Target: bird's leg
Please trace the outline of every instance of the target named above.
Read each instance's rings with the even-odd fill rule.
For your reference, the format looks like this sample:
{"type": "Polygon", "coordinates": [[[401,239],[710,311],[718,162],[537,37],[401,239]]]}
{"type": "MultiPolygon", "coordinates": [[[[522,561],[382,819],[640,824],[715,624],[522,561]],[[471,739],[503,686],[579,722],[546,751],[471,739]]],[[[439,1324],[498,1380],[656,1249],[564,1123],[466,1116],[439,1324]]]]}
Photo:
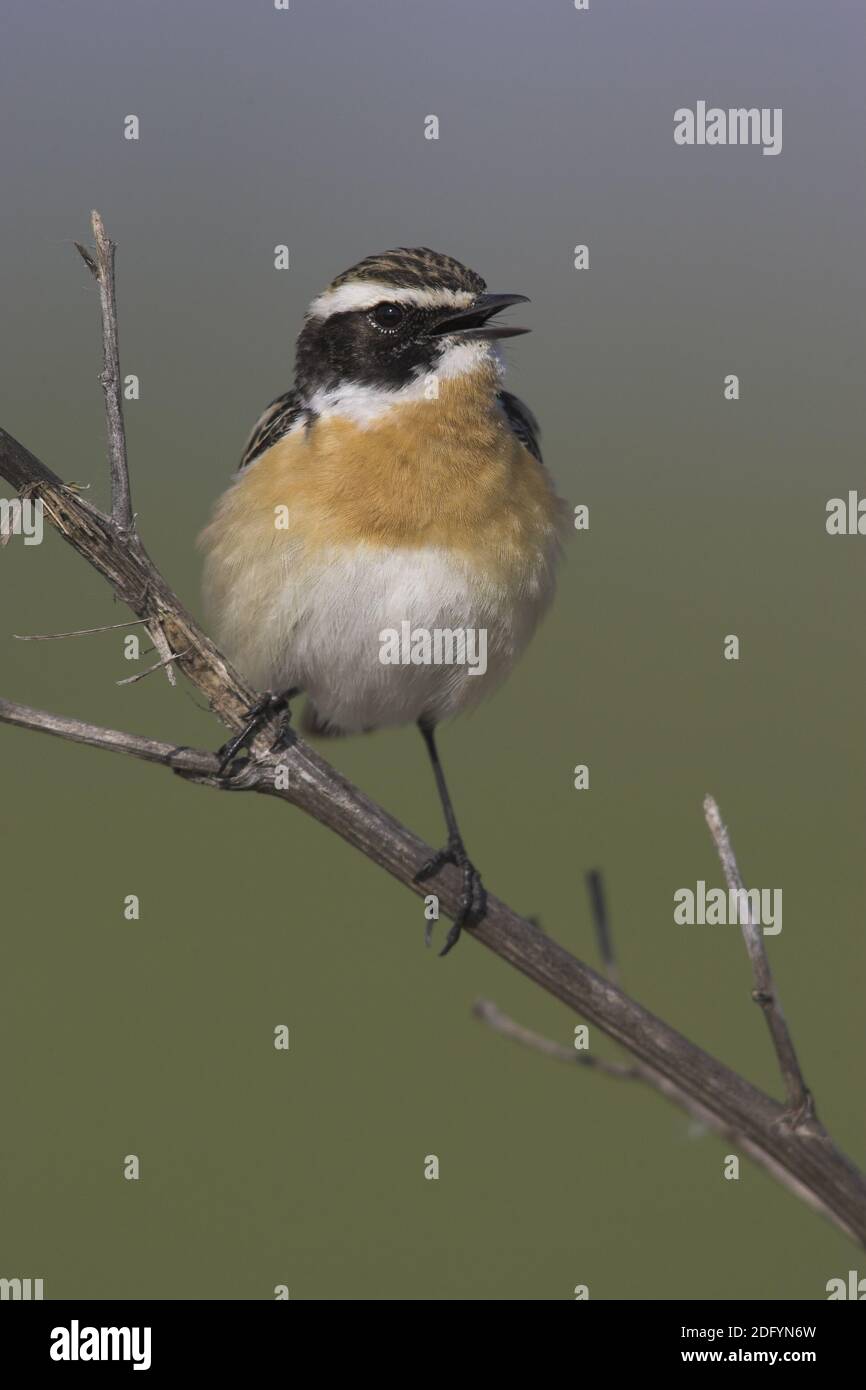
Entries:
{"type": "Polygon", "coordinates": [[[289,701],[300,693],[296,687],[281,694],[268,692],[249,709],[245,713],[248,723],[218,750],[217,755],[220,759],[219,775],[222,776],[242,749],[246,747],[275,715],[282,714],[281,729],[273,748],[283,746],[287,737],[290,718],[289,701]]]}
{"type": "MultiPolygon", "coordinates": [[[[429,754],[448,831],[448,840],[445,848],[437,852],[413,877],[417,883],[435,875],[446,863],[454,864],[463,871],[463,889],[457,915],[449,931],[440,956],[445,956],[457,942],[464,927],[476,925],[486,911],[486,893],[480,875],[467,856],[436,747],[433,724],[420,719],[419,726],[429,754]]],[[[428,925],[428,945],[430,929],[428,925]]]]}

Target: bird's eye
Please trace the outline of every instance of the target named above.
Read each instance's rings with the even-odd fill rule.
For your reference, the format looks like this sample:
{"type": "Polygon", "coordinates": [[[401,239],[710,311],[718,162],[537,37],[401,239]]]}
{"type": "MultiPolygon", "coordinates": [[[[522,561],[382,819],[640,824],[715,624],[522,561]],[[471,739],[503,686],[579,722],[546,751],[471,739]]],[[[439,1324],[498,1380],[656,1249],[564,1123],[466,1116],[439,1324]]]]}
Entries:
{"type": "Polygon", "coordinates": [[[393,303],[381,303],[374,308],[370,315],[371,320],[378,328],[386,330],[393,330],[403,321],[404,311],[400,305],[393,303]]]}

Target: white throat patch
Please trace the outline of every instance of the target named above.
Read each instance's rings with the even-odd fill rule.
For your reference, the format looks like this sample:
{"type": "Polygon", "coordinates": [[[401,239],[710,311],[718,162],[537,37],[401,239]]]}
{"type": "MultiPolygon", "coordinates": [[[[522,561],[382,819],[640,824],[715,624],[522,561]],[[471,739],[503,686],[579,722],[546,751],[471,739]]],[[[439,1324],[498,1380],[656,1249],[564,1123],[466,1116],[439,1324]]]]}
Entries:
{"type": "Polygon", "coordinates": [[[342,417],[363,428],[371,425],[392,409],[403,405],[437,398],[439,382],[475,372],[483,367],[493,365],[498,376],[503,375],[504,365],[499,351],[489,340],[466,341],[446,345],[433,369],[419,374],[406,384],[394,389],[348,381],[335,387],[317,390],[308,401],[309,408],[323,419],[342,417]]]}

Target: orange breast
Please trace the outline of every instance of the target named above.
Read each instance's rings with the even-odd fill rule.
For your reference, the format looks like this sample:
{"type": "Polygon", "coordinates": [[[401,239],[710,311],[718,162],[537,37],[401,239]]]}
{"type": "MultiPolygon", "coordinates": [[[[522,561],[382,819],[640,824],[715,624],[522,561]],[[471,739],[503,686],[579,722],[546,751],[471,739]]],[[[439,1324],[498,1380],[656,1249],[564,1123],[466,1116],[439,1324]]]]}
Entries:
{"type": "Polygon", "coordinates": [[[547,556],[562,512],[546,471],[517,440],[495,402],[495,379],[492,372],[481,371],[441,382],[438,399],[399,405],[365,428],[337,415],[317,421],[312,428],[284,437],[247,471],[224,497],[203,540],[208,547],[226,540],[225,529],[242,531],[245,545],[279,546],[281,537],[301,541],[308,556],[321,548],[362,543],[408,547],[442,546],[467,555],[494,577],[514,580],[515,573],[547,556]],[[286,508],[286,529],[275,526],[276,508],[286,508]]]}

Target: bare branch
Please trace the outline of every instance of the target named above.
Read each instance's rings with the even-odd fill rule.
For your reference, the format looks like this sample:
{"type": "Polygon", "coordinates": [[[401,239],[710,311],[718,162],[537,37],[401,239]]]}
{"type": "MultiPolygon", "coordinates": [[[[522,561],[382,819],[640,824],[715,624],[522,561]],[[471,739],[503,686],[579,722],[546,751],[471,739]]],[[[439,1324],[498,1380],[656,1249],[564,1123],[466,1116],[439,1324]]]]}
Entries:
{"type": "Polygon", "coordinates": [[[166,765],[175,770],[213,777],[216,785],[219,761],[214,753],[182,747],[98,726],[0,699],[0,722],[47,733],[77,743],[116,752],[121,752],[146,761],[166,765]]]}
{"type": "MultiPolygon", "coordinates": [[[[748,920],[743,920],[744,913],[739,913],[743,937],[752,968],[754,986],[751,997],[762,1009],[771,1035],[785,1086],[793,1127],[808,1128],[816,1122],[814,1101],[805,1083],[774,982],[760,926],[756,922],[749,902],[748,920]]],[[[743,883],[727,829],[722,820],[718,806],[713,797],[708,795],[704,801],[705,818],[717,850],[729,890],[736,892],[737,907],[747,902],[743,883]]]]}
{"type": "Polygon", "coordinates": [[[783,1167],[762,1147],[727,1125],[717,1114],[687,1095],[674,1083],[640,1062],[625,1067],[583,1054],[578,1054],[518,1024],[489,1001],[478,1000],[473,1009],[474,1013],[497,1032],[542,1054],[564,1062],[578,1062],[619,1079],[633,1079],[646,1083],[679,1108],[702,1128],[713,1132],[735,1144],[777,1181],[814,1210],[838,1226],[852,1239],[859,1240],[857,1233],[841,1221],[816,1192],[783,1167]]]}
{"type": "Polygon", "coordinates": [[[92,214],[92,225],[96,246],[95,261],[82,247],[78,248],[98,282],[103,326],[103,368],[100,378],[104,390],[108,438],[108,448],[111,482],[111,518],[121,534],[128,535],[134,529],[121,389],[114,268],[115,245],[107,236],[101,215],[95,209],[92,214]]]}

